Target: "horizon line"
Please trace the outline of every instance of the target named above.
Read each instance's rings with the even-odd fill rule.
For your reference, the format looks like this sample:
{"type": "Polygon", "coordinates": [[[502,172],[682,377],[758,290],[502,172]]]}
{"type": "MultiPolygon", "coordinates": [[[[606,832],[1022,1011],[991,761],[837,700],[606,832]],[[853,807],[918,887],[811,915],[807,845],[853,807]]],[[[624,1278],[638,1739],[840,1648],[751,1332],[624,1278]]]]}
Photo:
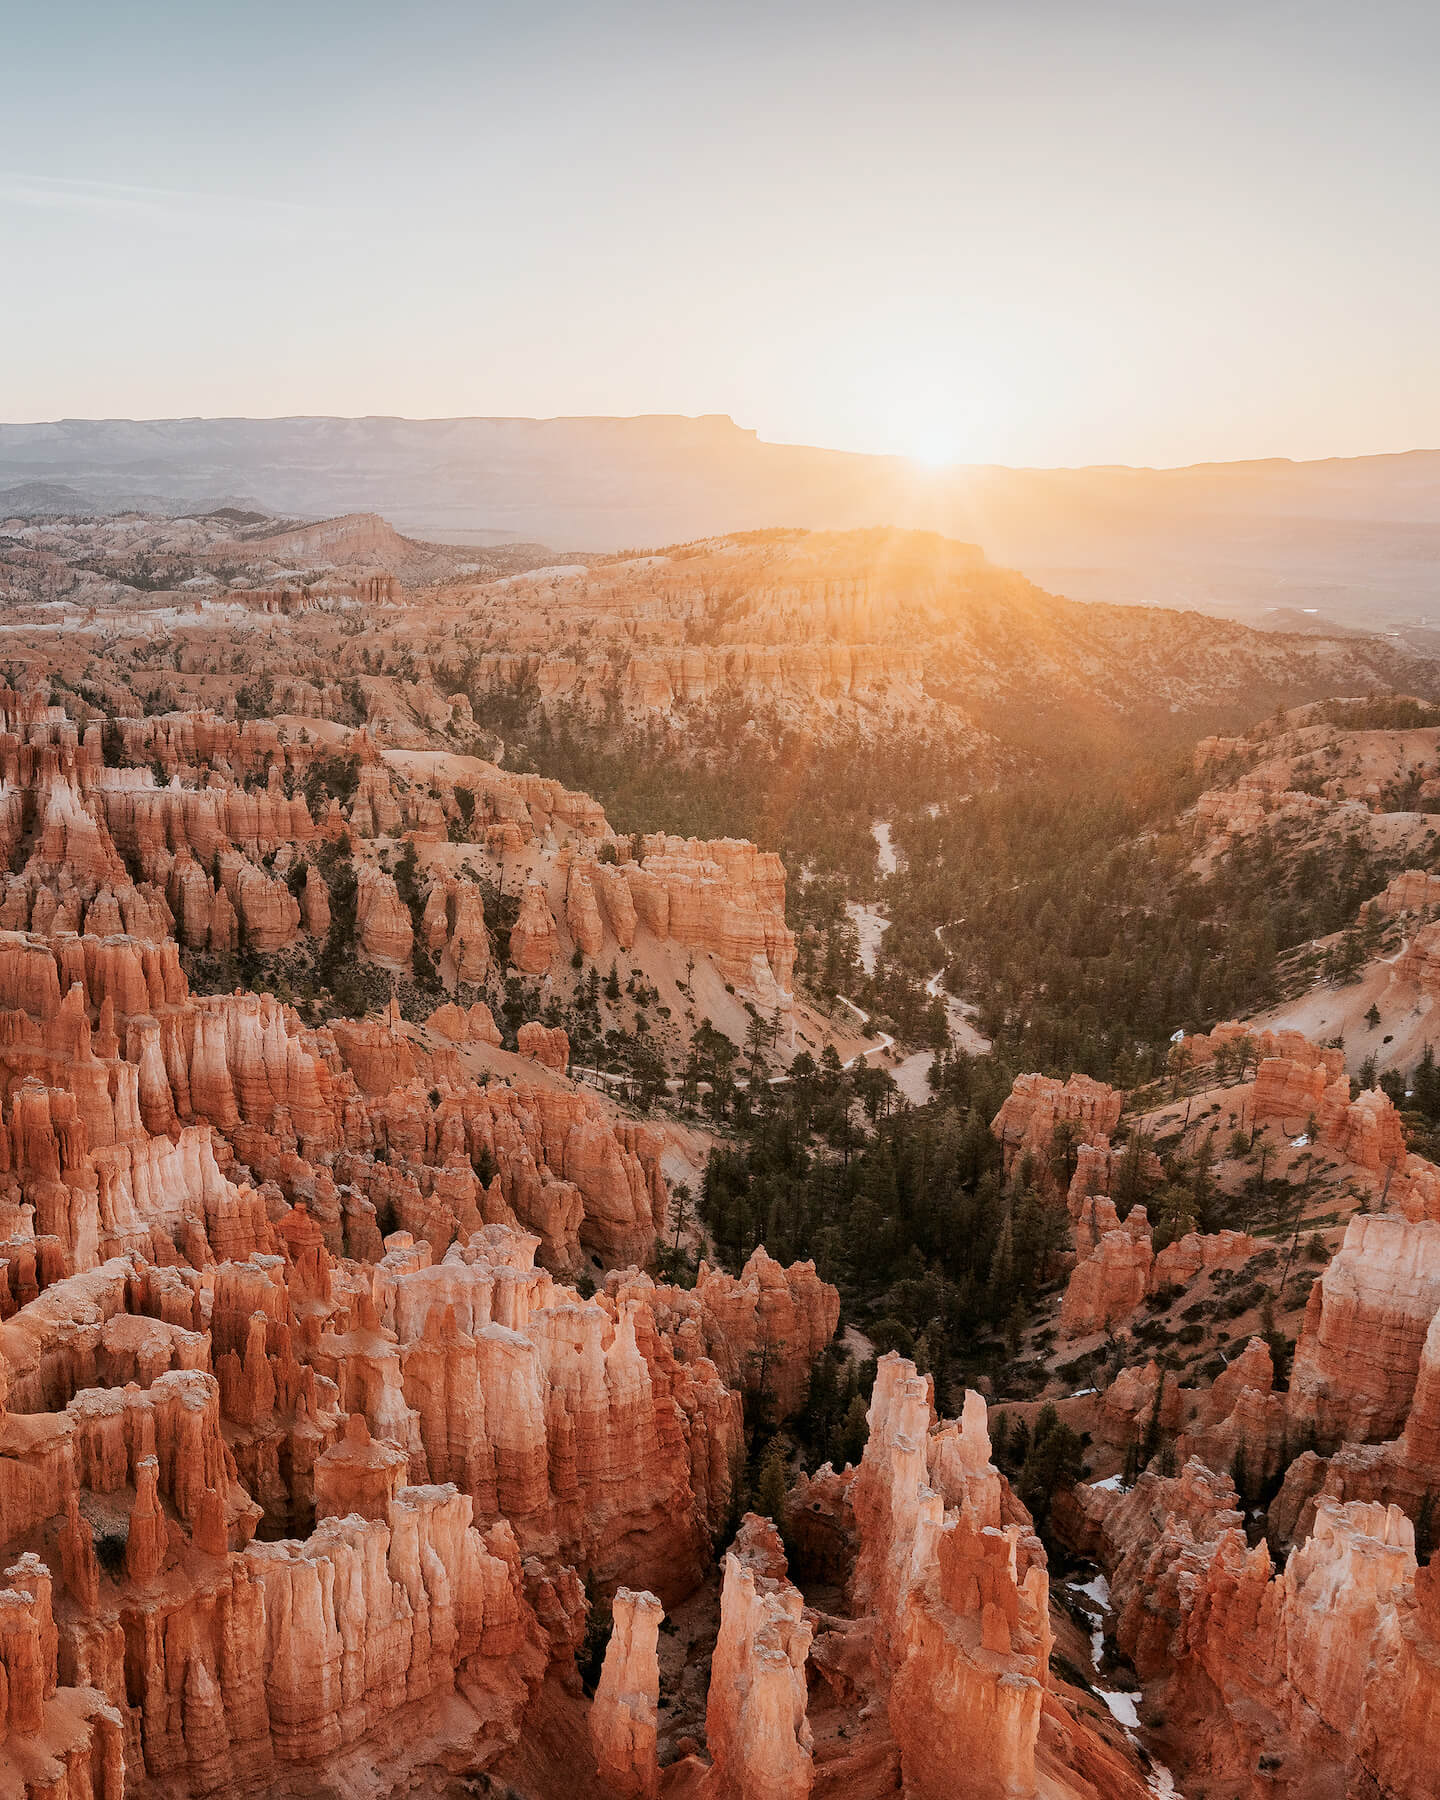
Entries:
{"type": "Polygon", "coordinates": [[[1399,450],[1336,452],[1314,458],[1279,455],[1202,459],[1184,464],[1101,462],[1057,464],[962,461],[937,463],[896,451],[871,451],[761,436],[759,428],[738,425],[730,413],[641,412],[632,414],[562,413],[547,415],[471,413],[417,416],[400,413],[357,413],[297,412],[272,414],[193,413],[140,417],[132,415],[72,415],[43,419],[0,419],[0,431],[88,425],[145,425],[235,424],[274,425],[311,423],[441,425],[486,424],[506,425],[635,424],[658,422],[723,425],[765,447],[894,464],[938,478],[966,472],[995,471],[1018,474],[1078,474],[1087,473],[1181,474],[1204,470],[1266,467],[1315,468],[1334,463],[1391,460],[1440,454],[1440,445],[1415,445],[1399,450]]]}

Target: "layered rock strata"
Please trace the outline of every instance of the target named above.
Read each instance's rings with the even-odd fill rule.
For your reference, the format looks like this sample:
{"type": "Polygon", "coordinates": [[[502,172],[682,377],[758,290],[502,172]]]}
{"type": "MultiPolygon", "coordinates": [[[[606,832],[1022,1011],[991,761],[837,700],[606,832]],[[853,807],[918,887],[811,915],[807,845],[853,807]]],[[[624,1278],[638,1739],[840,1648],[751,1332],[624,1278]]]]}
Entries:
{"type": "Polygon", "coordinates": [[[659,1787],[657,1724],[660,1678],[657,1643],[664,1610],[655,1595],[621,1587],[612,1600],[612,1629],[588,1722],[601,1788],[619,1800],[655,1800],[659,1787]]]}
{"type": "Polygon", "coordinates": [[[1001,1142],[1006,1175],[1028,1157],[1041,1181],[1050,1180],[1050,1167],[1058,1129],[1069,1128],[1076,1142],[1106,1142],[1118,1123],[1125,1101],[1122,1092],[1077,1072],[1064,1082],[1039,1074],[1019,1075],[991,1125],[991,1133],[1001,1142]]]}
{"type": "Polygon", "coordinates": [[[984,1403],[968,1394],[963,1418],[935,1431],[929,1383],[893,1352],[880,1360],[869,1416],[869,1438],[850,1494],[860,1541],[854,1584],[857,1602],[874,1615],[874,1657],[885,1679],[891,1731],[899,1746],[905,1790],[925,1800],[955,1795],[993,1797],[1034,1794],[1037,1786],[1036,1755],[1049,1661],[1048,1583],[1043,1549],[1022,1524],[1003,1521],[1001,1479],[990,1463],[984,1403]]]}

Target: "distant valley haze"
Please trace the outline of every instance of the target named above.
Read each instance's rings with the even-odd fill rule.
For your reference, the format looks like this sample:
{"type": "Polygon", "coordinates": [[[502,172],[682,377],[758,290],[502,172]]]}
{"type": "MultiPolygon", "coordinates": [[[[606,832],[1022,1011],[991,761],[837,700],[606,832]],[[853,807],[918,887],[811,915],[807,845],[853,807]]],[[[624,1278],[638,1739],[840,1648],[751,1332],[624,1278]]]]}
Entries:
{"type": "Polygon", "coordinates": [[[1074,598],[1197,608],[1260,623],[1274,611],[1362,629],[1440,623],[1440,450],[1300,463],[1277,459],[1159,469],[1107,466],[1032,470],[980,465],[933,468],[909,459],[768,442],[724,416],[656,416],[627,418],[346,418],[115,420],[0,425],[0,514],[123,509],[183,511],[228,504],[311,518],[374,510],[411,536],[454,543],[537,541],[558,549],[605,551],[672,544],[719,533],[782,526],[841,529],[890,523],[935,530],[980,546],[990,558],[1074,598]]]}

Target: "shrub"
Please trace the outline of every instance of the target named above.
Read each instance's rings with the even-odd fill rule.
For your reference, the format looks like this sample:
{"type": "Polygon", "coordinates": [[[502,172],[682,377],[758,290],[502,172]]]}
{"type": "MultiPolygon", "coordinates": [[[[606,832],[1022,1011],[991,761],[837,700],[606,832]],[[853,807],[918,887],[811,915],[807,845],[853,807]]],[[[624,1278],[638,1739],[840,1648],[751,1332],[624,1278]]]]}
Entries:
{"type": "Polygon", "coordinates": [[[97,1558],[102,1568],[112,1575],[118,1575],[123,1569],[128,1539],[128,1526],[121,1526],[95,1534],[94,1542],[97,1558]]]}

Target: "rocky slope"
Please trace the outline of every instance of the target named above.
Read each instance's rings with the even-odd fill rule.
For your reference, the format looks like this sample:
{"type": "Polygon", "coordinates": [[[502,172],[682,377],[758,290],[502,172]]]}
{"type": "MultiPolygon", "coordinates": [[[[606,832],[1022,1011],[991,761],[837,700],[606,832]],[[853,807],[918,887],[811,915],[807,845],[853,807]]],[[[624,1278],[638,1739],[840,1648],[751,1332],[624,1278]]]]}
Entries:
{"type": "Polygon", "coordinates": [[[205,510],[87,505],[83,494],[61,489],[52,501],[44,488],[32,495],[22,488],[0,493],[0,598],[71,607],[134,601],[140,595],[235,596],[237,605],[294,610],[318,596],[392,599],[402,584],[419,587],[467,576],[495,576],[560,560],[537,544],[479,548],[427,543],[402,535],[375,513],[352,513],[307,524],[241,506],[214,505],[205,510]]]}
{"type": "MultiPolygon", "coordinates": [[[[974,546],[926,533],[875,530],[844,533],[783,531],[701,541],[636,558],[610,560],[523,581],[529,642],[510,628],[511,648],[482,654],[476,668],[482,687],[534,683],[540,698],[599,705],[612,693],[634,714],[663,714],[736,694],[753,703],[770,698],[795,709],[829,702],[947,721],[946,703],[965,712],[1026,696],[1052,706],[1082,695],[1107,710],[1261,713],[1281,698],[1393,689],[1409,680],[1418,692],[1435,692],[1435,668],[1391,640],[1340,635],[1330,638],[1261,633],[1191,613],[1068,602],[993,564],[974,546]]],[[[498,625],[518,591],[508,582],[469,595],[476,623],[498,625]]]]}
{"type": "Polygon", "coordinates": [[[1086,1479],[1065,1493],[1051,1523],[1073,1551],[1097,1559],[1107,1579],[1096,1624],[1137,1678],[1136,1717],[1185,1792],[1428,1795],[1437,1791],[1426,1763],[1404,1749],[1423,1741],[1436,1703],[1440,1647],[1429,1563],[1436,1454],[1440,1168],[1406,1148],[1404,1125],[1385,1092],[1353,1093],[1340,1050],[1230,1024],[1190,1046],[1191,1097],[1127,1119],[1123,1149],[1111,1145],[1124,1097],[1091,1084],[1021,1077],[992,1127],[1016,1163],[1069,1207],[1074,1251],[1049,1342],[1057,1378],[1044,1394],[1086,1445],[1086,1479]],[[1256,1147],[1275,1170],[1304,1149],[1298,1209],[1284,1231],[1319,1245],[1324,1269],[1297,1301],[1288,1257],[1259,1321],[1252,1310],[1284,1245],[1231,1232],[1170,1234],[1158,1250],[1136,1187],[1166,1196],[1157,1144],[1173,1169],[1175,1125],[1223,1145],[1225,1113],[1245,1127],[1209,1166],[1222,1197],[1256,1147]],[[1072,1395],[1076,1369],[1096,1374],[1072,1395]],[[1218,1308],[1206,1292],[1240,1302],[1218,1308]]]}
{"type": "Polygon", "coordinates": [[[486,896],[520,889],[523,898],[508,934],[509,966],[522,975],[550,978],[572,954],[678,974],[701,961],[770,1012],[790,1008],[795,941],[785,922],[785,871],[778,858],[744,842],[616,837],[596,803],[549,780],[508,774],[474,757],[388,752],[367,732],[339,728],[320,740],[305,728],[198,712],[80,727],[63,710],[0,692],[1,838],[12,867],[0,894],[0,926],[12,933],[102,941],[126,934],[140,943],[231,957],[240,950],[263,956],[331,939],[337,926],[331,885],[350,895],[357,946],[377,969],[407,976],[420,954],[430,986],[479,991],[493,970],[486,896]],[[352,787],[344,802],[324,786],[337,769],[352,787]]]}

